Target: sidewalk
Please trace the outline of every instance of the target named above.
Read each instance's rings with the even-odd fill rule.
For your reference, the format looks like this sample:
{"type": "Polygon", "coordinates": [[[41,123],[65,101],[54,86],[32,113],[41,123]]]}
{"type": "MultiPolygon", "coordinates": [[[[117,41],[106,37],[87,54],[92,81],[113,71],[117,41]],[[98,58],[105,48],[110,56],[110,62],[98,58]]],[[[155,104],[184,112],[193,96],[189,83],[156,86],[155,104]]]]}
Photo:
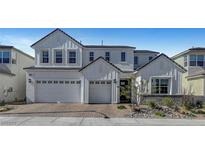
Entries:
{"type": "Polygon", "coordinates": [[[3,126],[205,126],[205,120],[201,120],[173,119],[146,119],[126,118],[112,118],[108,119],[100,118],[78,118],[72,117],[74,118],[68,117],[0,117],[0,125],[3,126]]]}

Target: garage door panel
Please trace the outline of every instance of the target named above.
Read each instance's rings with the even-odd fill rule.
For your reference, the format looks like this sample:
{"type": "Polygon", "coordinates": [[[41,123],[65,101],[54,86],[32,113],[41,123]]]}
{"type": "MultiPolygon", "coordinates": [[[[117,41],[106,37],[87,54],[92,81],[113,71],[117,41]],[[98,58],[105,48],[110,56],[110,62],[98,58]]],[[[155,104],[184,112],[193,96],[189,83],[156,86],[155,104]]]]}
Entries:
{"type": "Polygon", "coordinates": [[[111,88],[112,86],[111,81],[90,81],[89,88],[89,103],[111,103],[111,88]]]}
{"type": "Polygon", "coordinates": [[[76,81],[70,80],[72,81],[67,80],[66,81],[60,80],[56,80],[51,82],[51,80],[47,80],[46,83],[39,80],[38,79],[36,86],[36,102],[59,102],[57,101],[64,102],[73,102],[79,103],[81,100],[81,86],[80,81],[76,81]],[[51,83],[47,82],[50,81],[51,83]],[[72,85],[71,83],[72,82],[72,85]]]}

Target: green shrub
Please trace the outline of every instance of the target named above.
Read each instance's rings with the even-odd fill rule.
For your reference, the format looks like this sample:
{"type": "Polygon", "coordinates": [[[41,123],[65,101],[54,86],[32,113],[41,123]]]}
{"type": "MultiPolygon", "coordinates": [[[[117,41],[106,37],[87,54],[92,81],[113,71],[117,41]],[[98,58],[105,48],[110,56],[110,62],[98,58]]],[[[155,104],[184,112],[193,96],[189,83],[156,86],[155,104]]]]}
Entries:
{"type": "Polygon", "coordinates": [[[190,110],[194,108],[194,104],[193,103],[189,101],[185,101],[184,103],[183,101],[183,106],[186,110],[190,110]]]}
{"type": "Polygon", "coordinates": [[[164,112],[159,111],[154,113],[156,114],[154,115],[161,117],[165,117],[166,116],[164,112]]]}
{"type": "Polygon", "coordinates": [[[147,102],[146,101],[146,105],[148,105],[151,109],[155,109],[157,106],[157,104],[155,102],[151,101],[147,102]]]}
{"type": "Polygon", "coordinates": [[[3,99],[0,103],[0,106],[5,106],[5,101],[3,99]]]}
{"type": "Polygon", "coordinates": [[[162,101],[162,105],[164,105],[170,108],[173,108],[175,104],[174,100],[172,98],[168,97],[164,98],[162,101]]]}
{"type": "Polygon", "coordinates": [[[126,109],[127,109],[126,106],[122,105],[120,105],[116,107],[121,110],[126,109]]]}

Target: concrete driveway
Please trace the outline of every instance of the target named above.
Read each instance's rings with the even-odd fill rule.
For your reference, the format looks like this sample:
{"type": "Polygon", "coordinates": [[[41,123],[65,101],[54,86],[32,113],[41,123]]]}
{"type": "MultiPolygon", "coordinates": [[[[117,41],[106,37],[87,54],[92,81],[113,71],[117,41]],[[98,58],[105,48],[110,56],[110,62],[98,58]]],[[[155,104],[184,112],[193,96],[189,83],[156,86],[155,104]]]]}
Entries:
{"type": "Polygon", "coordinates": [[[126,118],[112,118],[108,119],[102,118],[92,118],[66,117],[0,117],[0,125],[3,126],[205,126],[205,120],[196,120],[176,119],[146,119],[126,118]]]}
{"type": "Polygon", "coordinates": [[[126,104],[122,104],[128,109],[125,109],[121,110],[117,108],[119,106],[116,104],[69,104],[63,103],[59,104],[53,103],[36,103],[34,104],[14,105],[9,105],[10,109],[11,107],[12,109],[6,112],[0,112],[0,116],[30,116],[57,117],[93,117],[98,118],[111,117],[128,117],[131,112],[130,105],[126,104]]]}

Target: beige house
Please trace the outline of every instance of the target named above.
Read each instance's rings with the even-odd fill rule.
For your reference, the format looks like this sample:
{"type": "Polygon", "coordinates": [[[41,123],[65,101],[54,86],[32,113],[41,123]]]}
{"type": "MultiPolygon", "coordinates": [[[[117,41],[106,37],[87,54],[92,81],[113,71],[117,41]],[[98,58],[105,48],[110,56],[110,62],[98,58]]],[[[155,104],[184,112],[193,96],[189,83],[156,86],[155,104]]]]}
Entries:
{"type": "Polygon", "coordinates": [[[0,45],[0,102],[4,101],[5,102],[21,101],[25,99],[26,95],[26,72],[22,68],[26,67],[30,66],[34,64],[34,58],[27,54],[11,46],[0,45]]]}
{"type": "Polygon", "coordinates": [[[199,47],[195,47],[197,48],[191,48],[172,57],[173,60],[182,66],[186,69],[187,69],[187,72],[183,74],[182,83],[182,87],[184,92],[186,93],[190,93],[196,96],[199,96],[203,98],[205,95],[205,48],[199,47]]]}

